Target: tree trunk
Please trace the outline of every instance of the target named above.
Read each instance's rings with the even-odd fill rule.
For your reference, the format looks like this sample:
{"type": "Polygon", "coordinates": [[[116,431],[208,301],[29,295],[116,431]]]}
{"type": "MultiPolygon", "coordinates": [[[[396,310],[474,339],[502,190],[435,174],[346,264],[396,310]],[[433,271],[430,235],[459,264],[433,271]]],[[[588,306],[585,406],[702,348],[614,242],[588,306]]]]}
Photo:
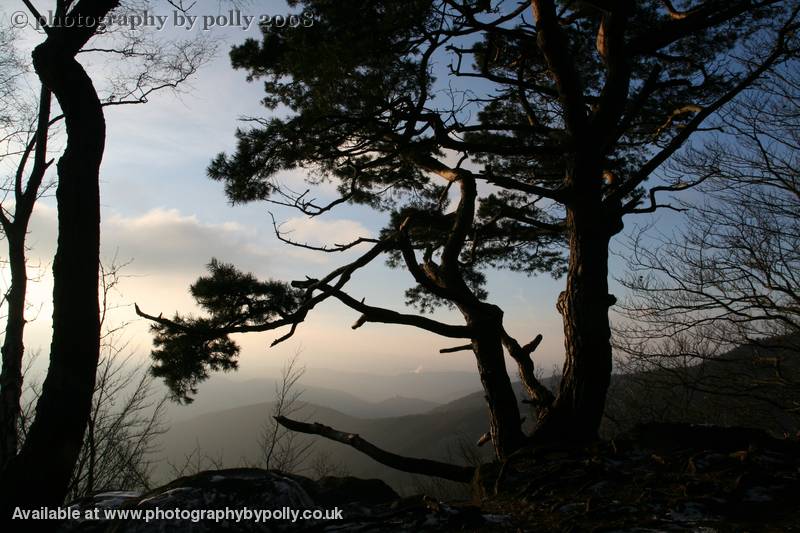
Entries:
{"type": "Polygon", "coordinates": [[[0,470],[16,455],[18,446],[18,434],[17,429],[20,411],[22,388],[22,363],[24,351],[23,335],[25,324],[24,314],[27,285],[27,276],[25,260],[25,247],[24,234],[15,225],[6,229],[6,238],[8,243],[11,278],[11,285],[6,297],[8,309],[4,342],[2,348],[2,370],[0,377],[0,470]]]}
{"type": "Polygon", "coordinates": [[[606,212],[599,202],[599,185],[593,199],[582,199],[567,207],[567,222],[570,233],[569,246],[570,252],[566,288],[559,297],[557,307],[563,318],[566,357],[559,392],[555,403],[542,420],[535,434],[536,440],[570,442],[591,440],[597,438],[612,370],[612,356],[608,307],[614,303],[608,292],[608,248],[611,236],[622,229],[610,221],[619,220],[617,216],[606,212]]]}
{"type": "Polygon", "coordinates": [[[468,323],[476,332],[471,344],[477,361],[479,373],[489,411],[489,431],[497,458],[502,460],[522,446],[525,439],[521,427],[521,418],[517,398],[515,394],[505,365],[504,352],[502,342],[502,311],[495,306],[486,305],[487,309],[482,309],[480,313],[467,314],[468,323]],[[481,318],[474,319],[476,314],[481,318]]]}
{"type": "Polygon", "coordinates": [[[49,38],[33,51],[34,67],[42,82],[57,98],[65,117],[67,140],[65,151],[58,163],[58,245],[53,267],[54,282],[53,303],[53,334],[48,372],[37,407],[37,413],[20,454],[11,460],[3,473],[0,491],[4,518],[8,520],[15,507],[30,508],[59,505],[63,502],[81,445],[91,408],[99,349],[100,330],[98,296],[99,242],[100,209],[99,204],[99,170],[105,143],[105,124],[101,104],[90,78],[74,57],[74,50],[57,39],[49,38]]]}
{"type": "Polygon", "coordinates": [[[2,349],[2,371],[0,375],[0,471],[18,451],[18,429],[21,410],[21,399],[23,382],[24,332],[26,321],[24,316],[28,281],[25,248],[25,241],[31,215],[43,178],[48,167],[47,154],[51,101],[51,92],[43,85],[40,94],[37,127],[35,134],[34,163],[27,184],[23,188],[22,177],[29,157],[23,156],[18,166],[14,189],[15,204],[13,218],[0,213],[0,218],[8,247],[11,285],[6,295],[8,306],[4,343],[2,349]]]}

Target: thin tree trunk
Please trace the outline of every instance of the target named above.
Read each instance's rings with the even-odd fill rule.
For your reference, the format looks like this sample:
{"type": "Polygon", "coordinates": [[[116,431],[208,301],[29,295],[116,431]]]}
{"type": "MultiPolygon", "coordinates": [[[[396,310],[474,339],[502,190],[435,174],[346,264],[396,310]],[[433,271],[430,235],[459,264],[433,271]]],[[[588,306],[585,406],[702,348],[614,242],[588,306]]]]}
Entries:
{"type": "Polygon", "coordinates": [[[54,262],[53,327],[49,369],[37,407],[37,413],[20,454],[11,460],[3,473],[0,493],[4,518],[8,519],[15,507],[32,508],[44,505],[55,506],[63,502],[80,448],[91,409],[99,350],[100,327],[98,297],[99,241],[99,170],[105,143],[105,124],[101,104],[90,78],[74,57],[74,51],[60,39],[50,38],[33,51],[34,67],[41,80],[57,97],[65,117],[68,144],[58,164],[58,245],[54,262]]]}
{"type": "Polygon", "coordinates": [[[18,451],[18,430],[23,382],[24,332],[26,321],[24,315],[28,280],[25,249],[25,240],[31,215],[46,171],[49,165],[47,161],[47,148],[51,102],[51,91],[43,85],[40,93],[37,125],[34,148],[29,147],[18,166],[14,184],[14,195],[15,201],[13,219],[9,219],[4,213],[0,213],[0,219],[7,242],[11,280],[11,285],[6,297],[8,308],[4,341],[2,349],[2,370],[0,377],[0,471],[18,451]],[[34,150],[34,162],[27,184],[23,188],[23,176],[28,162],[31,149],[34,150]]]}
{"type": "Polygon", "coordinates": [[[95,433],[95,416],[93,415],[89,417],[86,437],[88,442],[89,449],[88,454],[88,466],[87,479],[85,493],[88,494],[92,493],[95,489],[95,472],[97,460],[97,451],[95,433]]]}
{"type": "Polygon", "coordinates": [[[24,312],[28,278],[25,265],[24,232],[20,233],[15,225],[11,231],[5,231],[8,245],[11,277],[11,285],[6,297],[8,309],[4,342],[2,348],[2,371],[0,375],[0,453],[0,470],[17,454],[18,440],[17,426],[19,419],[22,389],[22,362],[24,351],[23,336],[25,324],[24,312]]]}

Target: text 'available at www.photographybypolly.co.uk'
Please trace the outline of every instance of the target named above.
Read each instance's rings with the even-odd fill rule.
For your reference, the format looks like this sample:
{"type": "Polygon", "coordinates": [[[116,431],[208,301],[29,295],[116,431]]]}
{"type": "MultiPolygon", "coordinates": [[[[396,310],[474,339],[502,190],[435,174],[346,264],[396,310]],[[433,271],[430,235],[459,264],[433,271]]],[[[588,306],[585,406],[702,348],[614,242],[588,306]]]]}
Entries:
{"type": "Polygon", "coordinates": [[[88,509],[82,510],[70,507],[59,507],[55,508],[43,507],[33,510],[16,508],[12,516],[13,520],[68,520],[79,521],[102,520],[131,520],[149,522],[165,520],[173,521],[178,520],[196,522],[204,521],[223,522],[252,522],[287,521],[292,523],[308,520],[343,520],[342,510],[338,508],[328,509],[295,509],[288,507],[277,509],[253,509],[249,508],[197,509],[164,508],[157,507],[150,509],[88,509]]]}

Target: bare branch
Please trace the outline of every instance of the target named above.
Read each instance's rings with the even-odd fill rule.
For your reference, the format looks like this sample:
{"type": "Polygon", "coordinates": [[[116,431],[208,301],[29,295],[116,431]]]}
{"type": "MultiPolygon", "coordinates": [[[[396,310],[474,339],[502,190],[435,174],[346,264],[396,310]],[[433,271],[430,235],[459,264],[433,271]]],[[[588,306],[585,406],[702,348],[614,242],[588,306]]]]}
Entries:
{"type": "Polygon", "coordinates": [[[52,31],[50,27],[47,23],[47,20],[37,9],[29,0],[22,0],[26,7],[36,19],[38,23],[45,32],[48,36],[52,31]]]}
{"type": "Polygon", "coordinates": [[[427,459],[414,458],[397,455],[379,448],[365,440],[357,434],[342,432],[319,423],[307,423],[295,421],[285,417],[280,416],[275,418],[278,423],[290,430],[319,436],[348,445],[360,451],[380,463],[398,470],[411,473],[437,477],[463,483],[471,482],[475,470],[470,467],[455,465],[427,459]]]}
{"type": "MultiPolygon", "coordinates": [[[[287,187],[280,187],[276,189],[276,193],[286,199],[286,201],[281,201],[270,198],[266,200],[270,203],[293,208],[313,218],[331,210],[337,206],[346,203],[351,200],[357,191],[356,185],[357,181],[355,174],[350,184],[350,190],[341,196],[324,205],[318,205],[315,198],[307,199],[310,189],[308,189],[302,193],[295,193],[287,187]]],[[[356,169],[353,173],[356,174],[356,169]]]]}
{"type": "Polygon", "coordinates": [[[472,332],[471,327],[446,324],[423,316],[417,315],[402,314],[392,310],[369,306],[362,301],[357,300],[339,289],[325,284],[315,283],[316,288],[336,298],[349,307],[363,314],[351,328],[357,329],[366,323],[373,322],[413,326],[445,337],[456,338],[471,338],[472,332]]]}
{"type": "Polygon", "coordinates": [[[439,353],[444,354],[455,353],[463,351],[471,351],[473,348],[472,344],[469,344],[450,348],[446,348],[440,349],[439,353]]]}
{"type": "Polygon", "coordinates": [[[381,242],[377,239],[364,237],[360,237],[349,243],[343,244],[334,244],[330,246],[326,245],[320,246],[311,245],[307,243],[301,243],[292,240],[285,237],[286,232],[281,232],[280,227],[277,223],[273,213],[269,213],[271,218],[274,232],[276,236],[280,241],[295,247],[327,253],[342,252],[346,251],[361,244],[368,243],[375,244],[381,242]]]}
{"type": "Polygon", "coordinates": [[[551,406],[555,399],[552,393],[536,378],[534,365],[531,356],[543,339],[541,333],[529,343],[524,346],[520,346],[520,344],[504,330],[503,333],[503,343],[509,354],[517,363],[521,380],[527,392],[533,403],[543,410],[545,410],[551,406]]]}
{"type": "Polygon", "coordinates": [[[612,205],[631,193],[671,156],[682,147],[689,137],[699,129],[706,119],[730,102],[779,62],[787,52],[785,40],[790,33],[796,29],[797,8],[780,31],[777,42],[769,55],[761,62],[759,66],[742,78],[740,82],[714,102],[701,109],[663,149],[642,166],[639,171],[620,185],[605,201],[607,205],[612,205]]]}
{"type": "Polygon", "coordinates": [[[654,212],[659,208],[667,208],[678,212],[682,212],[686,210],[685,208],[679,208],[668,205],[661,205],[656,202],[656,194],[660,192],[681,192],[698,186],[713,176],[718,173],[718,169],[713,169],[708,172],[693,182],[680,182],[670,185],[652,187],[648,192],[650,201],[650,205],[645,208],[634,208],[639,200],[635,198],[623,207],[624,212],[641,214],[654,212]]]}

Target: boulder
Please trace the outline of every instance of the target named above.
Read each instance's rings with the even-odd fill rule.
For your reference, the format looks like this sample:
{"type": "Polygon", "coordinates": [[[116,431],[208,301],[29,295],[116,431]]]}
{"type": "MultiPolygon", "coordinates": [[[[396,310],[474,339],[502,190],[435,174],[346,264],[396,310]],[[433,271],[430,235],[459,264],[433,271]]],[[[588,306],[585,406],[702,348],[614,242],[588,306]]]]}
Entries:
{"type": "Polygon", "coordinates": [[[181,478],[145,494],[126,492],[104,492],[75,502],[70,506],[81,511],[83,519],[62,523],[59,533],[150,533],[179,532],[183,533],[301,531],[329,532],[356,531],[367,533],[388,531],[435,532],[446,530],[503,531],[509,523],[506,516],[485,513],[471,505],[448,504],[423,496],[402,499],[383,481],[373,479],[365,480],[352,477],[327,477],[317,481],[300,476],[265,470],[244,468],[203,472],[181,478]],[[106,512],[129,513],[127,518],[108,518],[106,512]],[[316,512],[316,516],[305,518],[292,514],[305,511],[316,512]]]}

